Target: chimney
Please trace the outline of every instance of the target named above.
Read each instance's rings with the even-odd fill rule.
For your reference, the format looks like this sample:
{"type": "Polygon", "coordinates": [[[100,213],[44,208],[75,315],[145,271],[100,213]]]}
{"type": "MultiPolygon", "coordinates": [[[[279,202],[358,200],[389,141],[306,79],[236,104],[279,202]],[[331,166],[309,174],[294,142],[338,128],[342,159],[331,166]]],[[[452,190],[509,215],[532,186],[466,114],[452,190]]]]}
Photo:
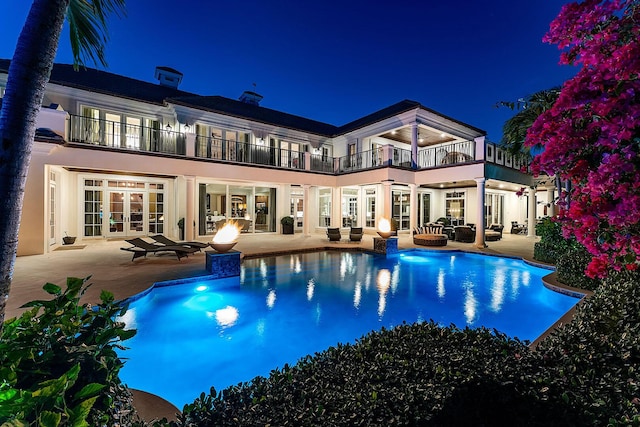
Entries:
{"type": "Polygon", "coordinates": [[[244,91],[242,95],[239,97],[239,101],[252,105],[254,105],[259,106],[260,101],[264,98],[260,95],[255,92],[251,91],[244,91]]]}
{"type": "Polygon", "coordinates": [[[157,66],[155,70],[155,78],[159,80],[159,84],[162,86],[169,87],[175,89],[177,89],[182,80],[183,74],[180,72],[172,68],[163,66],[157,66]]]}

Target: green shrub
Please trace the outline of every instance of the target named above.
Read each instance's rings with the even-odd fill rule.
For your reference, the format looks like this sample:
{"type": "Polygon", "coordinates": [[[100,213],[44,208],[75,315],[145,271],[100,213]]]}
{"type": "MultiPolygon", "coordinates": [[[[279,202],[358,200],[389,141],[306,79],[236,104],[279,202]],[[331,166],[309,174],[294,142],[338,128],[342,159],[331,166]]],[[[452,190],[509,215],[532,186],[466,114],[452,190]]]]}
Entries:
{"type": "Polygon", "coordinates": [[[209,395],[203,393],[194,403],[186,405],[178,423],[182,426],[295,425],[323,426],[452,425],[554,425],[567,410],[562,402],[555,402],[552,408],[539,391],[539,379],[534,375],[540,363],[539,357],[524,343],[483,328],[460,330],[454,327],[441,327],[431,322],[397,327],[368,334],[353,345],[338,345],[314,356],[307,356],[295,365],[272,371],[268,378],[258,377],[249,382],[230,387],[220,392],[213,389],[209,395]]]}
{"type": "Polygon", "coordinates": [[[562,283],[571,286],[583,289],[594,290],[601,284],[602,280],[589,278],[585,275],[585,271],[593,256],[583,246],[576,243],[575,245],[571,247],[563,254],[559,256],[556,262],[556,271],[558,280],[562,283]]]}
{"type": "Polygon", "coordinates": [[[100,294],[101,304],[94,307],[79,304],[80,298],[87,288],[85,284],[88,279],[68,278],[67,289],[63,291],[59,286],[49,283],[44,286],[44,290],[54,297],[49,301],[39,300],[31,302],[23,306],[32,308],[20,316],[5,322],[0,338],[0,420],[5,425],[74,426],[128,425],[136,414],[132,411],[130,393],[120,382],[118,374],[123,364],[114,350],[120,348],[120,342],[134,336],[135,330],[124,330],[124,324],[116,321],[116,316],[124,314],[127,309],[114,302],[113,295],[104,291],[100,294]]]}
{"type": "Polygon", "coordinates": [[[536,225],[536,234],[542,239],[534,244],[534,259],[543,262],[555,265],[559,257],[567,252],[571,248],[579,244],[573,238],[569,239],[563,238],[561,224],[547,217],[536,225]]]}
{"type": "Polygon", "coordinates": [[[543,368],[553,395],[559,397],[581,416],[575,421],[579,425],[631,425],[630,420],[635,420],[635,425],[640,425],[638,396],[640,391],[640,309],[640,274],[623,272],[606,279],[593,296],[582,302],[572,322],[555,331],[551,336],[541,342],[537,349],[545,363],[543,368]]]}

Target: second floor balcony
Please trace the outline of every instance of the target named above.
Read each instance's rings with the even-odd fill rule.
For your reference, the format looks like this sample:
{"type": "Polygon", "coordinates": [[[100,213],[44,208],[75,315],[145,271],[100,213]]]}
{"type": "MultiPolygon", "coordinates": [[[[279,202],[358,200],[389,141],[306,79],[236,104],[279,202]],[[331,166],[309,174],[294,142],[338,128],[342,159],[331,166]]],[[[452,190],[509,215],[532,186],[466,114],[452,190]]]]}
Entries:
{"type": "Polygon", "coordinates": [[[526,155],[511,155],[497,145],[489,142],[481,142],[484,146],[484,150],[477,151],[476,140],[462,141],[418,148],[416,158],[410,150],[390,144],[373,149],[339,157],[281,148],[262,143],[255,144],[212,137],[192,136],[188,138],[186,134],[166,128],[141,126],[74,115],[69,116],[68,141],[116,149],[191,157],[221,162],[264,166],[328,174],[343,174],[384,167],[394,167],[411,170],[419,170],[463,165],[482,161],[497,164],[508,168],[527,171],[529,160],[526,155]],[[484,152],[484,156],[478,158],[478,152],[484,152]]]}
{"type": "Polygon", "coordinates": [[[185,134],[167,129],[162,129],[158,126],[154,127],[148,127],[80,116],[71,115],[69,125],[69,141],[96,145],[119,149],[162,153],[176,155],[186,155],[186,138],[185,134]]]}

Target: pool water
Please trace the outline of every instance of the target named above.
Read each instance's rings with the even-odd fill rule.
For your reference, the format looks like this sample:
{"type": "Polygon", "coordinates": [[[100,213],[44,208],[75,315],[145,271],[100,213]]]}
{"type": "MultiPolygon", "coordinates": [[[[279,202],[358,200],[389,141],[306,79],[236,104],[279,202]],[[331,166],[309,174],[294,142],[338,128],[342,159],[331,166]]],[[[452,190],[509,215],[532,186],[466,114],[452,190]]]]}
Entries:
{"type": "Polygon", "coordinates": [[[137,335],[124,343],[131,349],[120,353],[127,360],[120,377],[130,387],[154,393],[168,400],[180,408],[213,386],[218,390],[249,380],[258,375],[267,376],[271,370],[342,342],[351,343],[368,332],[400,324],[432,320],[444,325],[494,328],[523,340],[534,340],[579,301],[575,298],[547,290],[540,279],[550,271],[514,259],[457,252],[410,250],[389,257],[357,252],[330,252],[308,253],[249,260],[243,261],[240,277],[214,280],[200,279],[174,283],[157,284],[149,293],[132,301],[124,319],[128,327],[138,329],[137,335]]]}

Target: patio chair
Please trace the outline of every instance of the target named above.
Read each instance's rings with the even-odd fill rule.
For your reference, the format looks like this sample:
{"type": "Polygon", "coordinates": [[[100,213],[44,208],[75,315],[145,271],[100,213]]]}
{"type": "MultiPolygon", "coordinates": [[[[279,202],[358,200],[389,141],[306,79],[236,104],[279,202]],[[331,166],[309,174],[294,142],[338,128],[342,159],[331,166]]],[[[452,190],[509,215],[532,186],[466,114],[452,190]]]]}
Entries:
{"type": "Polygon", "coordinates": [[[510,233],[513,234],[518,234],[522,233],[525,229],[525,226],[520,224],[519,225],[517,221],[511,221],[511,229],[510,233]]]}
{"type": "Polygon", "coordinates": [[[362,240],[363,234],[363,228],[361,227],[351,227],[349,235],[349,240],[352,242],[359,242],[362,240]]]}
{"type": "Polygon", "coordinates": [[[165,252],[174,252],[179,261],[182,257],[186,257],[191,253],[195,252],[199,249],[184,246],[168,245],[160,245],[148,242],[140,238],[134,238],[132,239],[125,239],[126,242],[132,245],[132,247],[126,248],[121,248],[121,250],[128,251],[133,253],[132,261],[139,257],[145,256],[149,253],[154,253],[159,254],[165,252]]]}
{"type": "Polygon", "coordinates": [[[327,236],[330,242],[331,241],[339,241],[341,240],[341,236],[340,229],[338,228],[327,228],[327,236]]]}
{"type": "Polygon", "coordinates": [[[149,237],[162,245],[173,246],[183,246],[197,249],[199,252],[201,249],[209,247],[209,243],[205,243],[196,241],[184,241],[178,242],[174,241],[163,235],[155,235],[149,237]]]}
{"type": "Polygon", "coordinates": [[[455,237],[455,241],[466,243],[471,243],[475,241],[475,232],[468,226],[456,226],[454,229],[455,237]]]}

